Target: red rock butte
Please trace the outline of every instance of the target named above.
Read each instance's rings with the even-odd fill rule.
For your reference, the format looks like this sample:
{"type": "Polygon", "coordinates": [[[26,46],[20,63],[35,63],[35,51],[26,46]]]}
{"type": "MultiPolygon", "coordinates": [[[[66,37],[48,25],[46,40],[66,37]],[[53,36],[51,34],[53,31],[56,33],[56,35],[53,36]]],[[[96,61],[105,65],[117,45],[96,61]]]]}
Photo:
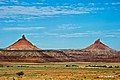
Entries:
{"type": "Polygon", "coordinates": [[[96,40],[92,45],[91,45],[84,49],[84,50],[89,51],[112,51],[113,49],[104,44],[99,40],[101,39],[96,40]]]}
{"type": "Polygon", "coordinates": [[[18,41],[4,49],[7,50],[41,50],[38,48],[29,41],[28,41],[24,35],[23,35],[21,39],[18,40],[18,41]]]}

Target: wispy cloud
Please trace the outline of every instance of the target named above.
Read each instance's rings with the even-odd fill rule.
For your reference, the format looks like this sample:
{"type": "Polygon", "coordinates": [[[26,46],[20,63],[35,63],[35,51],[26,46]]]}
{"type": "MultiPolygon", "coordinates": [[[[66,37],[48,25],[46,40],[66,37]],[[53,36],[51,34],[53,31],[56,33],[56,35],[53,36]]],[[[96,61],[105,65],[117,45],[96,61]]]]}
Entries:
{"type": "Polygon", "coordinates": [[[41,34],[37,33],[25,33],[26,35],[31,36],[39,36],[41,34]]]}
{"type": "Polygon", "coordinates": [[[103,37],[111,38],[115,38],[117,36],[110,34],[112,35],[106,35],[103,37]]]}
{"type": "Polygon", "coordinates": [[[4,30],[11,31],[16,30],[38,30],[46,28],[44,27],[8,27],[1,29],[4,30]]]}
{"type": "Polygon", "coordinates": [[[81,32],[79,33],[45,33],[45,35],[50,36],[63,38],[69,38],[82,37],[88,37],[89,35],[90,34],[85,32],[81,32]]]}
{"type": "Polygon", "coordinates": [[[58,30],[71,30],[80,29],[81,27],[76,24],[63,24],[58,26],[58,30]]]}
{"type": "Polygon", "coordinates": [[[98,10],[102,10],[104,8],[92,8],[82,7],[78,7],[64,6],[55,6],[57,7],[50,6],[42,7],[30,6],[24,7],[26,6],[3,6],[1,7],[0,8],[0,16],[5,16],[9,17],[6,15],[10,15],[8,16],[13,15],[11,16],[16,15],[29,15],[38,16],[49,15],[47,16],[52,15],[50,16],[55,15],[61,15],[59,14],[64,15],[65,15],[68,14],[66,15],[70,14],[68,15],[73,14],[85,14],[93,12],[98,10]]]}
{"type": "MultiPolygon", "coordinates": [[[[25,0],[0,0],[0,3],[4,5],[5,3],[7,5],[12,3],[13,6],[13,4],[16,5],[22,5],[26,6],[33,5],[43,5],[43,2],[46,0],[38,0],[34,2],[34,1],[31,3],[25,0]]],[[[44,4],[46,4],[45,2],[44,4]]]]}
{"type": "Polygon", "coordinates": [[[115,2],[117,3],[110,3],[113,5],[120,5],[120,2],[115,2]]]}
{"type": "Polygon", "coordinates": [[[10,23],[13,22],[17,22],[14,20],[2,20],[4,21],[0,21],[1,22],[10,23]]]}
{"type": "Polygon", "coordinates": [[[46,31],[45,35],[53,37],[67,38],[72,38],[85,37],[95,37],[100,38],[104,37],[109,38],[114,38],[112,37],[117,38],[120,36],[120,31],[116,30],[110,31],[112,30],[107,30],[105,31],[90,31],[80,32],[76,32],[72,33],[74,32],[68,33],[56,33],[58,32],[54,33],[47,33],[46,31]]]}
{"type": "Polygon", "coordinates": [[[45,0],[36,1],[32,3],[28,3],[27,1],[11,0],[0,0],[1,5],[3,3],[10,4],[11,2],[14,3],[13,6],[0,6],[0,18],[11,18],[16,19],[17,16],[17,19],[22,18],[18,16],[20,16],[21,15],[24,20],[24,18],[29,18],[25,16],[30,16],[28,17],[33,16],[30,18],[37,16],[37,17],[41,17],[45,16],[43,17],[53,16],[51,17],[58,15],[76,15],[85,14],[96,13],[102,11],[107,9],[105,8],[110,8],[114,6],[114,10],[115,8],[116,10],[115,5],[120,5],[120,2],[116,2],[112,3],[114,2],[104,3],[95,3],[91,2],[86,4],[84,3],[70,4],[66,3],[66,2],[60,5],[57,5],[57,3],[55,3],[56,5],[54,6],[50,5],[52,6],[47,5],[45,1],[45,0]],[[102,5],[103,6],[98,6],[98,5],[102,5]],[[40,6],[37,6],[38,5],[40,6]],[[43,5],[45,6],[42,6],[43,5]]]}
{"type": "Polygon", "coordinates": [[[36,33],[35,32],[25,33],[25,34],[29,36],[40,37],[49,37],[47,36],[54,38],[81,38],[79,37],[85,38],[89,38],[93,37],[98,38],[120,38],[120,31],[117,31],[120,29],[116,30],[112,30],[98,31],[91,31],[77,32],[68,32],[64,33],[60,32],[50,32],[36,33]]]}

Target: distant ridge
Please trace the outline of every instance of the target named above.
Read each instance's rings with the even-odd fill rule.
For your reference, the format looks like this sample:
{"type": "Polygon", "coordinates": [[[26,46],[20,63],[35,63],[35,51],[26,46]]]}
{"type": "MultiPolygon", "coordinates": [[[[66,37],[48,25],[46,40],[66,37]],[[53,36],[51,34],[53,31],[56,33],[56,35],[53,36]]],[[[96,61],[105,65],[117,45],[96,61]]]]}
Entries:
{"type": "Polygon", "coordinates": [[[75,49],[57,50],[41,50],[35,46],[30,42],[28,41],[24,35],[23,35],[21,39],[18,40],[18,41],[6,48],[4,49],[6,50],[0,50],[0,61],[7,62],[33,62],[37,63],[44,62],[80,62],[78,61],[83,62],[120,62],[120,52],[113,49],[101,42],[100,39],[98,39],[91,45],[84,49],[74,50],[75,49]]]}
{"type": "Polygon", "coordinates": [[[29,41],[26,39],[25,35],[22,35],[22,38],[18,40],[18,41],[6,48],[4,49],[7,50],[41,50],[38,48],[29,41]]]}
{"type": "Polygon", "coordinates": [[[93,44],[82,50],[89,51],[114,51],[114,50],[100,41],[100,39],[97,39],[93,44]]]}

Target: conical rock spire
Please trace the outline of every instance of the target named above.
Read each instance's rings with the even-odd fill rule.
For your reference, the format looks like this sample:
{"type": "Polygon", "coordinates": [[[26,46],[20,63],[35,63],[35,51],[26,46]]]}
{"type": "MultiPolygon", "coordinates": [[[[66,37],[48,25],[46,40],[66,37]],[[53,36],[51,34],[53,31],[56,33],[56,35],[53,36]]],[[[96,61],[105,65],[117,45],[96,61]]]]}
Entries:
{"type": "Polygon", "coordinates": [[[25,35],[22,35],[22,39],[26,39],[25,35]]]}
{"type": "Polygon", "coordinates": [[[95,41],[94,44],[100,44],[101,43],[100,39],[99,39],[95,41]]]}
{"type": "Polygon", "coordinates": [[[39,50],[39,48],[38,48],[26,39],[25,35],[22,35],[22,38],[18,40],[18,41],[6,48],[4,49],[7,50],[39,50]]]}
{"type": "Polygon", "coordinates": [[[100,39],[97,39],[93,44],[84,49],[84,50],[89,51],[107,51],[114,50],[112,49],[100,41],[100,39]]]}

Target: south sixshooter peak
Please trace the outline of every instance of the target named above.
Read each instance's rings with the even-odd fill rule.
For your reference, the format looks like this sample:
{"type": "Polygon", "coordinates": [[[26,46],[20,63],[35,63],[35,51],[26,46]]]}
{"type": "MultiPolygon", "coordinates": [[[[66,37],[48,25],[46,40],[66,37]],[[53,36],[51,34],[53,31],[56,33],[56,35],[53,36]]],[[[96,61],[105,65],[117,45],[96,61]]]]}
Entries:
{"type": "Polygon", "coordinates": [[[26,39],[25,35],[22,35],[22,38],[17,41],[13,44],[9,46],[6,48],[4,49],[7,50],[41,50],[38,48],[29,41],[26,39]]]}
{"type": "Polygon", "coordinates": [[[109,47],[103,43],[102,43],[100,39],[97,40],[91,45],[84,49],[82,50],[89,51],[113,51],[113,49],[109,47]]]}

